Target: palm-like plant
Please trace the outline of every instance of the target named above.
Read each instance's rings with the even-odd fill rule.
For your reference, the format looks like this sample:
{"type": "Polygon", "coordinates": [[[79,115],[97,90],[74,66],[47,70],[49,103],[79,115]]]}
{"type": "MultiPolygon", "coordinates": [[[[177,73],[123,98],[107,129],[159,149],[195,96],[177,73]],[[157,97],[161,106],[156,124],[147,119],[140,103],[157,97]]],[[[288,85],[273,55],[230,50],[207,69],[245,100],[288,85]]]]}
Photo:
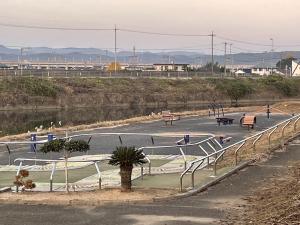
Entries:
{"type": "Polygon", "coordinates": [[[131,177],[134,164],[135,165],[141,165],[147,162],[145,160],[145,156],[142,151],[143,150],[138,150],[134,147],[131,147],[121,146],[116,148],[116,149],[112,154],[110,161],[109,159],[109,164],[112,165],[116,166],[120,166],[121,186],[121,191],[126,192],[131,191],[131,177]]]}

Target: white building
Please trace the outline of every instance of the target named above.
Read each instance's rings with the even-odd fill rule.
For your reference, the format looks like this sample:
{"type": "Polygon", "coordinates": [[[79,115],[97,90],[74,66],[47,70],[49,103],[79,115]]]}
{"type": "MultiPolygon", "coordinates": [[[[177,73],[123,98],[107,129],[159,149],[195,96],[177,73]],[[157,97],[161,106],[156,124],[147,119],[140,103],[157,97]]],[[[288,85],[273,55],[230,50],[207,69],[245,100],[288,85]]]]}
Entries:
{"type": "Polygon", "coordinates": [[[173,71],[180,72],[187,71],[187,69],[188,69],[190,65],[188,64],[175,64],[169,63],[171,64],[153,64],[155,71],[173,71]]]}
{"type": "Polygon", "coordinates": [[[292,61],[292,65],[291,76],[300,76],[300,64],[294,61],[292,61]]]}
{"type": "Polygon", "coordinates": [[[273,74],[277,74],[280,72],[276,70],[278,69],[272,68],[265,68],[259,67],[261,68],[252,68],[251,70],[251,74],[254,74],[264,76],[268,76],[273,74]]]}

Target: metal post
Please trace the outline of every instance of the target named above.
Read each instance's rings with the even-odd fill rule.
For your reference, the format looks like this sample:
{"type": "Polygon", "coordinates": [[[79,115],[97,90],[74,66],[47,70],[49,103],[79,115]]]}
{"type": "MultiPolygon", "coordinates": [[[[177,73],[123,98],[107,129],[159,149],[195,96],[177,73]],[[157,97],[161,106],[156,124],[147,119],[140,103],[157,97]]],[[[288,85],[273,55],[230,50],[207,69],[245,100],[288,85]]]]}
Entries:
{"type": "Polygon", "coordinates": [[[117,28],[115,24],[114,33],[114,39],[115,37],[114,46],[115,44],[114,49],[114,71],[116,76],[117,68],[117,28]]]}
{"type": "Polygon", "coordinates": [[[267,105],[267,118],[270,119],[270,112],[271,114],[270,109],[270,105],[267,105]]]}
{"type": "Polygon", "coordinates": [[[97,161],[94,163],[98,174],[99,190],[101,190],[102,184],[101,174],[99,166],[97,162],[97,161]]]}
{"type": "Polygon", "coordinates": [[[52,169],[50,177],[50,192],[54,191],[53,190],[53,177],[56,167],[56,162],[53,162],[52,167],[52,169]]]}
{"type": "Polygon", "coordinates": [[[277,126],[269,133],[268,138],[268,142],[269,146],[268,148],[270,151],[271,147],[271,135],[277,130],[278,126],[277,126]]]}
{"type": "Polygon", "coordinates": [[[260,135],[254,140],[253,145],[253,152],[257,151],[256,150],[256,144],[260,139],[263,135],[262,133],[261,135],[260,135]]]}
{"type": "Polygon", "coordinates": [[[238,163],[238,153],[243,146],[245,145],[246,141],[245,141],[240,145],[239,146],[235,151],[235,164],[237,167],[238,163]]]}
{"type": "Polygon", "coordinates": [[[9,165],[11,165],[11,153],[10,149],[8,145],[6,145],[7,150],[9,155],[8,156],[9,165]]]}
{"type": "Polygon", "coordinates": [[[144,173],[143,166],[141,166],[141,178],[143,181],[143,175],[144,173]]]}
{"type": "MultiPolygon", "coordinates": [[[[18,176],[20,172],[23,162],[24,161],[20,161],[20,162],[17,172],[16,176],[18,176]]],[[[17,184],[16,187],[16,192],[19,192],[19,188],[17,184]]]]}
{"type": "Polygon", "coordinates": [[[282,129],[281,144],[282,150],[284,147],[284,133],[286,128],[291,122],[291,120],[289,121],[284,125],[282,129]]]}
{"type": "Polygon", "coordinates": [[[214,38],[215,36],[213,31],[210,36],[211,36],[211,46],[212,56],[211,54],[212,58],[211,73],[212,77],[214,74],[214,38]]]}
{"type": "Polygon", "coordinates": [[[300,118],[300,115],[296,120],[293,125],[294,129],[294,135],[296,135],[297,128],[297,124],[300,118]]]}

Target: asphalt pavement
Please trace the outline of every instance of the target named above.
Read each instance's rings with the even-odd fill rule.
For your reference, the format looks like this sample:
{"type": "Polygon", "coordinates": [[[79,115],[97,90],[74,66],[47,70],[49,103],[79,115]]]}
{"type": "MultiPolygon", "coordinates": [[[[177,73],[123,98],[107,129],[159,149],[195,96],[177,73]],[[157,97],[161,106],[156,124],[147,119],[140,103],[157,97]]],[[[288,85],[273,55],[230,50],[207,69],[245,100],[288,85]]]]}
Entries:
{"type": "MultiPolygon", "coordinates": [[[[240,127],[239,121],[243,113],[232,113],[224,115],[234,119],[233,125],[218,125],[214,117],[204,117],[196,116],[183,118],[179,121],[175,121],[173,126],[167,125],[162,121],[146,122],[112,128],[101,128],[86,132],[77,132],[72,134],[77,134],[86,133],[86,134],[99,132],[104,133],[132,133],[132,135],[122,135],[93,136],[90,143],[91,150],[87,154],[92,154],[111,153],[117,146],[121,145],[119,137],[120,136],[123,145],[140,147],[145,146],[150,146],[173,145],[186,134],[195,133],[210,133],[216,135],[223,135],[228,137],[232,137],[231,143],[238,141],[249,135],[267,128],[289,117],[287,115],[275,114],[268,120],[266,114],[257,114],[257,123],[254,129],[249,130],[245,127],[240,127]],[[150,134],[163,134],[161,133],[167,134],[174,137],[153,136],[154,144],[152,142],[150,134]],[[150,135],[143,136],[138,135],[142,133],[150,135]],[[181,133],[182,135],[173,135],[176,133],[181,133]]],[[[30,146],[24,145],[22,146],[11,146],[12,153],[11,158],[12,161],[17,158],[34,158],[53,159],[61,157],[61,154],[48,154],[46,155],[38,151],[36,155],[30,152],[30,146]]],[[[4,165],[8,163],[8,155],[6,146],[1,146],[0,151],[0,165],[4,165]]],[[[181,154],[175,149],[158,149],[152,152],[150,153],[168,155],[171,154],[181,154]]],[[[206,137],[196,137],[191,134],[191,142],[195,142],[205,138],[206,137]]],[[[88,140],[89,136],[80,138],[83,139],[88,140]]],[[[199,154],[196,152],[191,152],[191,154],[199,154]]],[[[72,154],[75,156],[79,154],[72,154]]]]}
{"type": "Polygon", "coordinates": [[[253,165],[224,180],[215,186],[210,188],[205,192],[187,198],[150,203],[126,204],[108,204],[96,207],[88,206],[83,207],[71,206],[24,205],[22,204],[0,204],[0,225],[104,225],[195,225],[204,224],[208,225],[217,224],[221,220],[225,219],[231,208],[237,207],[243,202],[243,198],[251,193],[263,182],[267,182],[277,173],[285,173],[287,170],[287,166],[296,161],[300,160],[300,144],[291,144],[286,152],[280,151],[276,152],[272,158],[268,161],[253,165]]]}

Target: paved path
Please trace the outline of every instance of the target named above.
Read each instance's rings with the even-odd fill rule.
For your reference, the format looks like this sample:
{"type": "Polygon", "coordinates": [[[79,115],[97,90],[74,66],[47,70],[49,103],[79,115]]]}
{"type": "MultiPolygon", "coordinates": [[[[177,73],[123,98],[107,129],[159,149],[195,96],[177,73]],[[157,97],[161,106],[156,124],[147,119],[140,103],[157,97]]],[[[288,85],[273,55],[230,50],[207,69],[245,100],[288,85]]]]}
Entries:
{"type": "MultiPolygon", "coordinates": [[[[187,117],[179,121],[175,121],[174,126],[165,126],[162,121],[141,123],[113,128],[103,128],[94,130],[86,133],[98,132],[129,133],[167,133],[171,134],[180,132],[181,134],[198,133],[212,133],[216,135],[225,135],[233,137],[232,142],[235,142],[242,139],[253,132],[257,132],[277,123],[282,120],[287,118],[287,115],[274,114],[271,119],[267,119],[265,114],[261,114],[257,115],[257,124],[254,130],[247,131],[247,128],[239,126],[239,120],[242,114],[243,113],[233,113],[225,115],[234,119],[234,124],[225,126],[224,125],[218,126],[214,117],[187,117]]],[[[102,137],[97,136],[92,138],[90,143],[91,147],[89,154],[97,154],[110,153],[120,144],[118,136],[102,137]]],[[[124,146],[125,145],[140,147],[153,145],[149,136],[140,136],[136,135],[124,136],[123,134],[122,138],[124,146]]],[[[179,139],[183,138],[182,136],[178,137],[154,137],[155,145],[174,145],[179,139]]],[[[34,158],[35,154],[28,154],[29,146],[24,146],[12,154],[12,159],[23,157],[28,158],[34,158]]],[[[2,146],[0,149],[0,165],[4,165],[8,163],[8,156],[6,148],[2,146]]],[[[157,154],[163,154],[167,155],[172,154],[180,154],[177,150],[175,153],[173,148],[166,150],[158,150],[152,153],[157,154]]],[[[37,158],[44,158],[49,159],[50,157],[55,158],[61,157],[61,155],[53,153],[47,155],[39,152],[37,154],[37,158]]],[[[200,137],[195,137],[191,136],[191,141],[198,141],[200,137]]],[[[153,150],[149,150],[146,154],[151,154],[153,150]]]]}
{"type": "Polygon", "coordinates": [[[299,139],[298,142],[289,146],[287,152],[276,152],[273,158],[266,162],[256,164],[245,169],[225,180],[203,193],[188,198],[147,204],[133,204],[107,205],[96,207],[74,207],[31,205],[26,205],[4,204],[0,205],[0,225],[17,225],[21,224],[26,225],[101,225],[169,225],[216,224],[225,217],[227,210],[240,204],[243,196],[250,194],[261,182],[266,181],[273,176],[277,172],[285,172],[287,165],[292,162],[300,160],[300,150],[299,139]]]}

